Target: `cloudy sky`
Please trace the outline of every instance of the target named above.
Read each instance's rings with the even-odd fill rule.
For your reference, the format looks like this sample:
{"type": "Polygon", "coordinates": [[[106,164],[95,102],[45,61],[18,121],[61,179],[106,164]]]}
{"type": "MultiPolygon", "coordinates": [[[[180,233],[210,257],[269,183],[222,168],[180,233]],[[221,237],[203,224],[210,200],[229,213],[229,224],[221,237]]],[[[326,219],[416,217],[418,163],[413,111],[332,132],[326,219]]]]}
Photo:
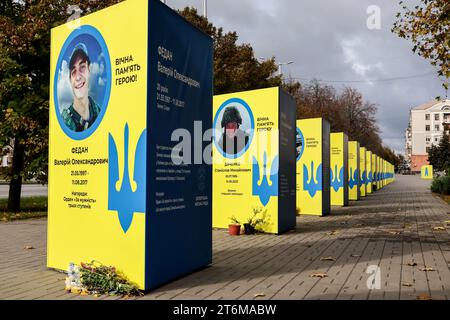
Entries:
{"type": "MultiPolygon", "coordinates": [[[[411,52],[411,42],[399,38],[390,31],[399,7],[396,0],[316,0],[312,1],[282,0],[208,0],[208,18],[217,26],[221,26],[228,31],[237,31],[241,42],[251,43],[256,52],[256,57],[268,57],[275,56],[278,62],[294,61],[294,64],[284,67],[283,73],[295,78],[308,79],[313,78],[327,80],[339,90],[346,85],[353,86],[362,92],[366,100],[377,104],[378,112],[377,116],[384,143],[398,152],[403,152],[404,141],[403,134],[408,122],[408,112],[409,108],[429,101],[435,97],[444,94],[440,79],[432,73],[436,70],[427,61],[411,52]],[[371,29],[367,28],[367,21],[373,12],[367,13],[368,8],[375,5],[380,9],[381,29],[371,29]],[[429,75],[393,81],[384,81],[383,79],[401,78],[428,74],[429,75]]],[[[167,4],[176,9],[194,5],[201,13],[203,0],[166,0],[167,4]]]]}

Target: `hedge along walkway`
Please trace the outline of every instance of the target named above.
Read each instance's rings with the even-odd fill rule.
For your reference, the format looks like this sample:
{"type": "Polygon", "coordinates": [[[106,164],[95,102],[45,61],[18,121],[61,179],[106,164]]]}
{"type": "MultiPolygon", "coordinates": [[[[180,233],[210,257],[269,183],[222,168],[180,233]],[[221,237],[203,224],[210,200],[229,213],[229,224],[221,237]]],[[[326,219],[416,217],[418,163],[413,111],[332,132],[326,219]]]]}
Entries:
{"type": "MultiPolygon", "coordinates": [[[[352,202],[349,208],[333,208],[333,215],[324,218],[304,216],[297,218],[297,229],[281,236],[263,235],[231,237],[223,230],[214,230],[213,235],[213,265],[154,290],[139,299],[415,299],[419,298],[450,299],[450,236],[445,221],[450,220],[450,207],[442,200],[429,192],[430,183],[413,176],[398,176],[396,182],[358,202],[352,202]],[[379,270],[379,288],[368,289],[367,282],[370,276],[366,270],[379,270]],[[314,273],[328,277],[310,277],[314,273]],[[425,267],[434,271],[420,271],[425,267]],[[439,231],[433,227],[446,227],[439,231]]],[[[64,274],[46,269],[46,219],[0,223],[0,299],[118,299],[118,297],[86,297],[65,293],[64,288],[64,274]],[[31,244],[35,249],[23,249],[31,244]]]]}

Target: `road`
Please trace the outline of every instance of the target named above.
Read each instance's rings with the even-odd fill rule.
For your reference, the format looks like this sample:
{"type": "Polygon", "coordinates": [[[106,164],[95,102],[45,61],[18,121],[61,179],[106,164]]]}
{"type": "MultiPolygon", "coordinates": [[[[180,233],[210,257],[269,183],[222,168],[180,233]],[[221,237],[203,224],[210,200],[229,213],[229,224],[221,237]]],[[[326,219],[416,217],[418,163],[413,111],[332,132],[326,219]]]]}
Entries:
{"type": "MultiPolygon", "coordinates": [[[[41,196],[47,196],[47,186],[43,186],[39,184],[24,184],[22,187],[22,197],[41,196]]],[[[6,198],[8,197],[9,187],[8,185],[0,185],[0,198],[6,198]]]]}

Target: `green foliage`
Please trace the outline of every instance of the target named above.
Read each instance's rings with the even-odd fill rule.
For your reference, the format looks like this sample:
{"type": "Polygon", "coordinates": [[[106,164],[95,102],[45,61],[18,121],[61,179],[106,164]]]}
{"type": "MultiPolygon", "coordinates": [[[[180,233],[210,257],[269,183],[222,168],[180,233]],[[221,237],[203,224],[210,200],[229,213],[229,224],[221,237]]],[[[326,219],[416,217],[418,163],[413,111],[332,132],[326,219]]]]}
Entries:
{"type": "Polygon", "coordinates": [[[333,86],[321,84],[317,81],[312,81],[306,84],[301,84],[295,81],[289,81],[282,85],[284,89],[295,98],[297,106],[297,118],[301,119],[318,117],[322,117],[330,122],[332,132],[345,132],[348,136],[350,140],[359,141],[361,145],[394,165],[400,162],[398,156],[389,148],[383,146],[380,134],[380,130],[376,121],[376,115],[377,109],[375,105],[364,100],[362,94],[352,87],[346,87],[340,94],[333,86]]]}
{"type": "Polygon", "coordinates": [[[450,138],[446,130],[440,140],[439,145],[432,145],[428,153],[428,160],[431,165],[433,165],[434,170],[438,172],[441,171],[445,171],[447,175],[450,175],[450,138]]]}
{"type": "Polygon", "coordinates": [[[91,263],[81,263],[80,274],[81,283],[84,289],[91,293],[100,294],[110,294],[126,296],[138,295],[142,295],[142,293],[137,286],[129,282],[124,275],[117,271],[115,267],[103,265],[93,260],[91,263]]]}
{"type": "Polygon", "coordinates": [[[22,203],[20,212],[8,212],[8,199],[0,199],[0,221],[7,221],[27,219],[34,218],[47,217],[47,202],[48,200],[46,196],[38,197],[28,197],[22,198],[22,203]]]}
{"type": "Polygon", "coordinates": [[[260,62],[255,56],[251,44],[237,44],[238,38],[237,32],[229,32],[225,33],[222,28],[215,27],[204,17],[199,15],[196,9],[187,7],[179,12],[182,16],[194,25],[212,37],[214,49],[214,94],[221,94],[278,86],[282,84],[281,77],[273,74],[279,69],[273,58],[260,62]]]}
{"type": "Polygon", "coordinates": [[[231,223],[239,225],[241,224],[238,219],[234,216],[233,216],[229,218],[231,222],[231,223]]]}
{"type": "Polygon", "coordinates": [[[252,209],[252,214],[250,217],[247,221],[247,223],[251,226],[256,229],[261,226],[265,224],[266,222],[267,213],[267,209],[265,209],[262,207],[256,207],[252,209]]]}
{"type": "Polygon", "coordinates": [[[431,191],[435,193],[438,193],[444,195],[450,195],[450,176],[440,176],[442,177],[437,177],[433,179],[433,181],[431,185],[431,191]]]}
{"type": "Polygon", "coordinates": [[[73,14],[73,10],[68,10],[71,6],[78,5],[84,15],[121,1],[113,0],[83,1],[55,0],[26,1],[4,0],[0,4],[0,152],[6,145],[13,149],[13,161],[11,169],[2,173],[2,178],[10,181],[11,190],[8,208],[11,211],[20,210],[20,187],[23,179],[29,179],[33,178],[42,183],[47,183],[48,153],[48,131],[50,62],[50,30],[54,27],[64,23],[73,14]]]}
{"type": "MultiPolygon", "coordinates": [[[[394,24],[392,31],[402,38],[407,39],[412,41],[413,45],[412,51],[430,61],[432,65],[437,67],[438,71],[438,75],[446,79],[450,78],[450,2],[447,0],[420,0],[418,5],[413,8],[408,7],[403,1],[398,2],[402,7],[403,12],[397,13],[397,20],[394,24]]],[[[448,91],[448,81],[444,81],[443,86],[448,91]]]]}
{"type": "MultiPolygon", "coordinates": [[[[26,197],[22,198],[22,202],[21,211],[24,212],[41,211],[45,212],[47,211],[47,207],[48,199],[46,196],[37,196],[33,197],[26,197]]],[[[0,211],[6,211],[7,207],[7,199],[0,199],[0,211]]]]}

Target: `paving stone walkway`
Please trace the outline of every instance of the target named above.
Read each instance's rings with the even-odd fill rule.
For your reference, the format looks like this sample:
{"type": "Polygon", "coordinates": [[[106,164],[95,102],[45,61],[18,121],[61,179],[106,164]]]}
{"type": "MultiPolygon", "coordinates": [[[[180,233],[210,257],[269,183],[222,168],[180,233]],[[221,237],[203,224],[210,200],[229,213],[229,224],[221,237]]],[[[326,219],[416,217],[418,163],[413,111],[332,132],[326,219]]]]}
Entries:
{"type": "MultiPolygon", "coordinates": [[[[414,176],[397,176],[396,182],[358,202],[352,202],[348,208],[333,208],[333,214],[323,218],[306,216],[297,217],[297,229],[282,236],[264,235],[230,237],[224,230],[214,230],[213,235],[214,260],[211,266],[156,289],[139,299],[414,299],[420,298],[450,299],[450,230],[445,221],[450,220],[450,207],[443,201],[429,192],[430,182],[421,180],[414,176]],[[313,273],[327,277],[312,277],[313,273]]],[[[64,292],[64,274],[46,269],[46,219],[0,223],[0,299],[117,299],[117,297],[85,297],[64,292]],[[24,249],[28,244],[36,248],[31,250],[24,249]]]]}

